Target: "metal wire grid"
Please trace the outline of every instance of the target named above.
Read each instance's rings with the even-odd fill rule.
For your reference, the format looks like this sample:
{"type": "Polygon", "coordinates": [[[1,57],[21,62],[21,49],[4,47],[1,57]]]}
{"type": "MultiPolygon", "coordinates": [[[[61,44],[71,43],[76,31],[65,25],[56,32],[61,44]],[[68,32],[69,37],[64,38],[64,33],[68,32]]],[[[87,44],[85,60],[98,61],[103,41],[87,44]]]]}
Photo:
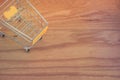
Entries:
{"type": "Polygon", "coordinates": [[[9,20],[5,20],[4,16],[2,14],[1,17],[3,22],[7,24],[9,24],[5,26],[9,26],[9,29],[11,25],[11,28],[13,31],[18,33],[19,32],[18,36],[19,35],[21,35],[21,36],[29,41],[33,40],[40,32],[47,24],[46,20],[39,14],[38,14],[32,5],[33,4],[31,4],[26,0],[28,2],[24,3],[26,2],[21,2],[18,0],[19,1],[14,0],[7,6],[13,5],[17,7],[18,11],[18,13],[13,17],[9,20]]]}

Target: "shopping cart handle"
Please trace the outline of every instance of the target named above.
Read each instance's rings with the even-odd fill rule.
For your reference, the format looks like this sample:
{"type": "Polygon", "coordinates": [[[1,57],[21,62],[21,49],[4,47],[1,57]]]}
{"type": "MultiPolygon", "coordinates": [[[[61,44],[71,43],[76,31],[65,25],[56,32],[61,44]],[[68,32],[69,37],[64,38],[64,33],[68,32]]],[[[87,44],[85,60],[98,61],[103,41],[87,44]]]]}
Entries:
{"type": "Polygon", "coordinates": [[[33,40],[32,45],[33,45],[45,34],[48,28],[48,27],[49,26],[45,27],[39,35],[33,40]]]}

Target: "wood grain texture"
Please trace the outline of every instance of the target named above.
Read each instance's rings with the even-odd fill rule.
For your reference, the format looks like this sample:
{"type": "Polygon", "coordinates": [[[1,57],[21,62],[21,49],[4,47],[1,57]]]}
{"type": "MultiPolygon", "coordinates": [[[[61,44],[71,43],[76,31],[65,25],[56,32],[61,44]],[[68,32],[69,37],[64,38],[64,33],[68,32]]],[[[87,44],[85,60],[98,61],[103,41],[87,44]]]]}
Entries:
{"type": "Polygon", "coordinates": [[[38,42],[34,48],[32,48],[30,53],[28,54],[20,47],[15,43],[6,37],[4,38],[0,38],[0,80],[11,80],[9,79],[16,80],[120,80],[120,14],[120,1],[118,0],[83,0],[31,0],[31,1],[36,8],[43,14],[48,21],[49,23],[49,29],[47,33],[44,37],[42,41],[38,42]]]}

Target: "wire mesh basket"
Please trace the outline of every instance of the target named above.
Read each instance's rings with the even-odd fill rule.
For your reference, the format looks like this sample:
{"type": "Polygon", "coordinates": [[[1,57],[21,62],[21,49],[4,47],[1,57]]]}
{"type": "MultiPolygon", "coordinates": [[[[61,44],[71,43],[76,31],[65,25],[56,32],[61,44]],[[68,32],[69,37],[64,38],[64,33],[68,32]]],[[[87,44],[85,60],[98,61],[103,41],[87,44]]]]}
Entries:
{"type": "Polygon", "coordinates": [[[8,36],[13,40],[19,44],[24,47],[24,48],[27,52],[30,51],[31,47],[37,43],[42,37],[46,32],[48,28],[48,23],[45,19],[40,13],[32,4],[29,0],[7,0],[1,5],[0,6],[0,24],[4,27],[8,29],[10,31],[5,32],[0,31],[0,36],[4,37],[6,35],[8,36]],[[9,35],[9,32],[10,32],[15,35],[17,35],[17,37],[12,37],[14,36],[9,35]]]}

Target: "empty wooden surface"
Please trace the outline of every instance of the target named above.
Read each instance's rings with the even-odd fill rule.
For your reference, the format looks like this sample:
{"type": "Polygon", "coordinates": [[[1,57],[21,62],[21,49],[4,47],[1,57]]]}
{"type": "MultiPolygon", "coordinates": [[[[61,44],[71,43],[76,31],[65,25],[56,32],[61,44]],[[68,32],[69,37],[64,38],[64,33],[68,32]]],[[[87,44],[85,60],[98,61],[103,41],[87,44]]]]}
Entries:
{"type": "Polygon", "coordinates": [[[36,8],[41,12],[48,21],[49,23],[49,29],[47,33],[44,37],[42,41],[40,41],[37,45],[32,48],[30,53],[26,53],[23,49],[13,42],[6,37],[4,38],[0,38],[0,80],[120,80],[120,0],[65,0],[31,0],[31,1],[36,8]]]}

